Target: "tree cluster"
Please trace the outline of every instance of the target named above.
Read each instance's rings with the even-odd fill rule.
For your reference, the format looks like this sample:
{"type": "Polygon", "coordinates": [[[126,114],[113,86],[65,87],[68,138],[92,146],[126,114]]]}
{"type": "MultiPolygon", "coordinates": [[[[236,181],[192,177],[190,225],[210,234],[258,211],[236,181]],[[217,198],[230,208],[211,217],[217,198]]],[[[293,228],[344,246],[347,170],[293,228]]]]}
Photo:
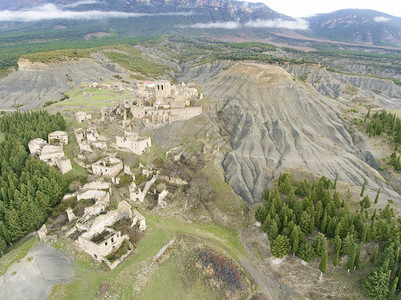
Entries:
{"type": "MultiPolygon", "coordinates": [[[[351,212],[349,201],[342,198],[335,189],[336,183],[323,176],[320,180],[311,184],[305,180],[291,185],[290,173],[280,174],[276,190],[271,191],[267,188],[264,198],[267,202],[259,206],[255,212],[255,218],[262,223],[262,228],[267,234],[270,241],[270,248],[273,256],[280,258],[291,252],[307,262],[313,261],[316,257],[321,257],[319,268],[322,273],[326,273],[328,260],[328,242],[332,244],[335,251],[333,265],[337,267],[340,256],[348,256],[347,272],[360,268],[368,262],[361,262],[361,255],[364,243],[371,241],[384,246],[378,262],[371,273],[364,279],[363,286],[366,294],[377,299],[383,299],[388,296],[395,281],[400,282],[401,271],[399,266],[401,245],[400,234],[400,224],[394,219],[395,215],[394,210],[389,204],[382,210],[375,209],[371,217],[367,210],[371,205],[369,197],[364,194],[364,187],[360,194],[364,197],[360,203],[361,211],[351,212]],[[301,194],[307,196],[296,196],[301,194]]],[[[371,261],[375,264],[378,247],[372,253],[371,261]]],[[[396,282],[397,286],[393,292],[399,292],[400,285],[396,282]]],[[[376,198],[380,197],[378,192],[376,198]]],[[[377,199],[373,202],[377,204],[377,199]]]]}
{"type": "Polygon", "coordinates": [[[62,198],[66,190],[67,185],[61,173],[43,162],[30,158],[27,145],[30,140],[36,138],[47,138],[48,133],[57,130],[65,130],[66,126],[64,119],[60,114],[52,115],[44,111],[26,113],[16,112],[0,117],[0,130],[4,135],[4,139],[0,144],[0,252],[4,250],[6,246],[27,233],[38,228],[44,221],[53,208],[62,198]]]}

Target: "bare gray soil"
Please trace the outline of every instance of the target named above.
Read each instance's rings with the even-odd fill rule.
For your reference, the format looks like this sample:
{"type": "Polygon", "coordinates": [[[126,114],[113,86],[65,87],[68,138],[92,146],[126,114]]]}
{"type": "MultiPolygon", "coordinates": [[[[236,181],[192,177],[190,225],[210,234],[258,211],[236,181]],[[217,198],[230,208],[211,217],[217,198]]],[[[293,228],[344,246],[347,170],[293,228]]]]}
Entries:
{"type": "Polygon", "coordinates": [[[46,299],[53,285],[74,279],[74,271],[73,264],[69,259],[68,255],[64,252],[57,250],[51,246],[44,244],[39,244],[31,249],[23,259],[9,267],[6,273],[0,277],[0,300],[20,299],[29,300],[46,299]]]}

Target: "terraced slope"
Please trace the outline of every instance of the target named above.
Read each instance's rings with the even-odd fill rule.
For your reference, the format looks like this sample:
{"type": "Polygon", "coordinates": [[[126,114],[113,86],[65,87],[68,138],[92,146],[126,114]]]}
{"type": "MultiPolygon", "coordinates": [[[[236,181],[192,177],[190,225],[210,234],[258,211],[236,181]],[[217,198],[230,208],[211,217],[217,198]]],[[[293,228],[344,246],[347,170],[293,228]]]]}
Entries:
{"type": "Polygon", "coordinates": [[[226,172],[226,180],[239,195],[249,202],[259,201],[267,183],[286,167],[296,167],[333,178],[338,174],[339,180],[361,186],[365,178],[370,178],[368,187],[376,189],[380,186],[388,195],[397,196],[391,189],[386,187],[380,175],[366,163],[375,164],[371,151],[359,134],[350,134],[348,125],[342,116],[347,107],[335,100],[323,96],[312,87],[299,81],[295,81],[291,75],[278,66],[240,63],[207,81],[202,89],[206,96],[216,101],[216,108],[221,132],[227,131],[231,149],[224,159],[223,166],[226,172]]]}

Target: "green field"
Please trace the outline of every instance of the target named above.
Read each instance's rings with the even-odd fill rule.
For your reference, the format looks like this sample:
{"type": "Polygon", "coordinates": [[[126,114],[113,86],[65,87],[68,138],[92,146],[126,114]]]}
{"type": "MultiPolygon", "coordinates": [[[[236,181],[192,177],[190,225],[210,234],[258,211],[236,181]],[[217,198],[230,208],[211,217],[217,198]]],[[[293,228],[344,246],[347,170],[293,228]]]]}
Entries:
{"type": "Polygon", "coordinates": [[[150,215],[145,215],[148,227],[145,236],[131,255],[113,271],[106,271],[92,261],[88,255],[84,254],[77,261],[77,279],[70,283],[65,283],[54,286],[50,299],[94,299],[103,283],[107,281],[108,285],[107,293],[113,295],[119,299],[130,299],[138,297],[142,299],[149,299],[163,295],[168,299],[184,299],[189,289],[193,295],[206,295],[209,300],[211,293],[195,283],[189,285],[183,284],[181,276],[171,275],[183,270],[176,264],[180,254],[176,253],[171,258],[161,265],[160,270],[154,273],[140,294],[133,289],[139,274],[143,273],[150,264],[154,255],[173,237],[184,235],[196,237],[211,245],[217,250],[238,258],[244,252],[236,232],[214,225],[205,225],[193,223],[187,223],[173,219],[166,219],[150,215]]]}

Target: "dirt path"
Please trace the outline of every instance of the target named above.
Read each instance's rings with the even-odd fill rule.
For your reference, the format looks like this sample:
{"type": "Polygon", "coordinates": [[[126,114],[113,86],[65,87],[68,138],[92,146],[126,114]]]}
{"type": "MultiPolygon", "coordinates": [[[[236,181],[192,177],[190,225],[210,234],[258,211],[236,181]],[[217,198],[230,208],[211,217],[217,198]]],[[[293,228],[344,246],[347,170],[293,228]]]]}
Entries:
{"type": "Polygon", "coordinates": [[[274,274],[260,261],[251,248],[244,237],[247,231],[243,231],[240,235],[240,240],[252,262],[245,256],[241,256],[240,259],[241,265],[245,268],[249,275],[256,283],[260,289],[261,292],[266,295],[268,299],[277,299],[282,300],[297,299],[301,299],[305,298],[301,296],[284,284],[281,283],[276,279],[274,274]]]}

